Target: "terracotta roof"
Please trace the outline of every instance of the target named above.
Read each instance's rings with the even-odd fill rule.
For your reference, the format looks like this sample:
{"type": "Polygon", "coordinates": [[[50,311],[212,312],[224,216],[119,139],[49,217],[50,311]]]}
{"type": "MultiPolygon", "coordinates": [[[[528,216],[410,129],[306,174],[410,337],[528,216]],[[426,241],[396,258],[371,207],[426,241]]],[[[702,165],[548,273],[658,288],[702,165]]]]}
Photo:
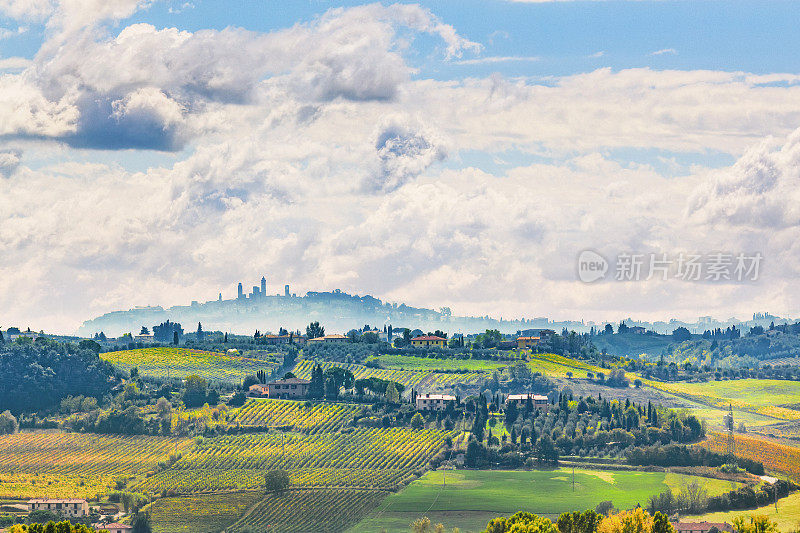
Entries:
{"type": "Polygon", "coordinates": [[[533,337],[535,336],[527,337],[521,336],[516,339],[517,341],[522,340],[540,340],[540,337],[533,337]]]}
{"type": "Polygon", "coordinates": [[[417,400],[424,399],[443,400],[452,401],[456,400],[456,397],[452,395],[438,394],[423,394],[416,397],[417,400]]]}
{"type": "Polygon", "coordinates": [[[290,378],[278,380],[269,383],[269,385],[278,384],[310,384],[310,381],[304,379],[293,377],[295,378],[290,378]]]}
{"type": "Polygon", "coordinates": [[[307,339],[310,341],[323,341],[327,339],[331,339],[344,340],[348,339],[348,337],[344,335],[336,334],[331,334],[333,335],[328,335],[311,339],[307,339]]]}
{"type": "Polygon", "coordinates": [[[726,523],[716,523],[701,521],[703,522],[673,522],[672,525],[676,531],[699,531],[704,532],[709,530],[713,527],[717,528],[720,531],[733,531],[733,527],[726,523]]]}
{"type": "Polygon", "coordinates": [[[420,336],[413,338],[410,340],[415,341],[446,341],[447,339],[441,337],[435,336],[420,336]]]}
{"type": "Polygon", "coordinates": [[[87,503],[86,499],[74,498],[35,498],[28,500],[28,504],[35,503],[87,503]]]}
{"type": "Polygon", "coordinates": [[[116,523],[109,523],[111,524],[106,524],[102,526],[101,525],[102,529],[118,529],[131,530],[134,528],[131,526],[126,524],[116,523]]]}

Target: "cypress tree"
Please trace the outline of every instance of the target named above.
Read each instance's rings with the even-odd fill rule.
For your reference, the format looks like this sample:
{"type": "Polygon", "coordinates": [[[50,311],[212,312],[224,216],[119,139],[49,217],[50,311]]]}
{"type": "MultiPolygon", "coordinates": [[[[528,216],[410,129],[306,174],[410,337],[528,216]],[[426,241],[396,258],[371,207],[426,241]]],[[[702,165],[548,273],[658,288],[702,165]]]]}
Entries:
{"type": "Polygon", "coordinates": [[[312,398],[322,398],[325,393],[325,386],[323,373],[322,369],[319,365],[315,365],[314,369],[312,371],[312,375],[311,382],[309,386],[309,396],[312,398]]]}

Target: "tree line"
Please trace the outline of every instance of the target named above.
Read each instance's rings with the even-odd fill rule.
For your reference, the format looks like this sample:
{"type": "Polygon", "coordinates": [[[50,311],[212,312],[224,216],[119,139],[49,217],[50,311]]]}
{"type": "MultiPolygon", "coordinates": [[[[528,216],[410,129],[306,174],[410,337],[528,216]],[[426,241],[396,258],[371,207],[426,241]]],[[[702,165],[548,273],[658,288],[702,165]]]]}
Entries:
{"type": "Polygon", "coordinates": [[[17,414],[50,409],[58,405],[64,397],[80,395],[101,398],[109,393],[119,379],[114,365],[99,358],[99,346],[91,340],[78,343],[62,343],[42,337],[34,340],[23,336],[13,343],[5,343],[0,346],[0,411],[8,410],[12,413],[17,414]]]}

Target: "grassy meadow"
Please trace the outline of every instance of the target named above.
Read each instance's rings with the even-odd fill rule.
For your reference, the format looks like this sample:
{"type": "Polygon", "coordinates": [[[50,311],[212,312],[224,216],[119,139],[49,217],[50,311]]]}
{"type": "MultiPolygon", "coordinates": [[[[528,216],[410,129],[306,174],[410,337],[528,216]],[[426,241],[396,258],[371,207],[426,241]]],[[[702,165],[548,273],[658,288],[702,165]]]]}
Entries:
{"type": "Polygon", "coordinates": [[[711,522],[726,522],[731,523],[738,516],[747,516],[755,514],[760,515],[765,515],[778,524],[779,530],[784,532],[795,531],[800,527],[800,492],[797,492],[785,498],[778,500],[777,505],[773,503],[756,509],[709,513],[697,516],[688,516],[684,518],[687,520],[703,520],[711,522]]]}
{"type": "Polygon", "coordinates": [[[573,493],[571,469],[559,468],[554,470],[524,471],[430,471],[398,493],[390,495],[369,517],[349,530],[350,533],[377,533],[384,527],[390,532],[406,532],[411,521],[426,515],[435,523],[442,522],[447,528],[458,527],[463,531],[481,531],[492,517],[511,514],[523,510],[555,518],[561,512],[593,508],[602,501],[609,500],[618,508],[624,509],[647,504],[648,498],[669,488],[678,489],[694,479],[704,485],[710,494],[720,494],[735,488],[735,484],[725,481],[670,473],[575,469],[575,488],[573,493]]]}
{"type": "Polygon", "coordinates": [[[586,378],[589,372],[594,373],[601,372],[608,373],[608,371],[585,362],[553,354],[532,354],[529,354],[530,361],[528,363],[529,368],[534,372],[539,372],[548,376],[562,378],[567,377],[567,373],[571,373],[574,378],[586,378]]]}
{"type": "Polygon", "coordinates": [[[800,420],[800,382],[784,380],[758,379],[742,379],[738,380],[712,381],[704,383],[690,383],[682,382],[668,383],[645,380],[646,384],[659,390],[692,400],[719,409],[726,409],[730,404],[735,410],[748,412],[779,420],[800,420]]]}

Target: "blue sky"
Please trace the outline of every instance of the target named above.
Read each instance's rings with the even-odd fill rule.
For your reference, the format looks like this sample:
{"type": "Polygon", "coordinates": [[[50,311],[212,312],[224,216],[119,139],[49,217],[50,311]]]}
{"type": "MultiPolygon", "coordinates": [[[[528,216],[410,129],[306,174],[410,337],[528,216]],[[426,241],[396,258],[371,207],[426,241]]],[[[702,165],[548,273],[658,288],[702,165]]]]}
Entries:
{"type": "Polygon", "coordinates": [[[0,277],[11,290],[0,292],[0,323],[70,331],[92,316],[137,305],[175,305],[232,294],[239,280],[267,278],[303,291],[333,288],[431,308],[449,305],[458,314],[598,320],[749,316],[753,311],[799,315],[800,186],[800,9],[797,1],[423,2],[419,4],[170,0],[0,0],[0,211],[0,277]],[[587,248],[611,258],[619,253],[758,252],[764,255],[763,278],[748,284],[665,281],[584,284],[575,277],[575,260],[587,248]]]}
{"type": "MultiPolygon", "coordinates": [[[[800,68],[800,7],[796,0],[742,1],[691,0],[677,1],[575,1],[535,3],[479,0],[420,2],[466,37],[486,46],[480,57],[539,58],[535,61],[507,61],[498,63],[459,65],[455,62],[445,63],[427,53],[425,37],[411,62],[422,69],[421,75],[441,79],[457,79],[466,76],[482,76],[495,71],[511,76],[558,76],[605,67],[616,69],[642,67],[662,69],[699,69],[745,71],[754,73],[795,72],[800,68]]],[[[259,32],[267,32],[310,20],[333,6],[359,5],[359,2],[252,1],[236,2],[193,0],[188,6],[183,2],[158,3],[119,23],[147,22],[159,27],[175,27],[191,31],[208,28],[240,27],[259,32]]],[[[28,33],[0,41],[0,53],[6,57],[15,56],[32,57],[43,39],[43,25],[32,24],[28,33]]],[[[6,17],[1,26],[15,30],[16,23],[6,17]]]]}

